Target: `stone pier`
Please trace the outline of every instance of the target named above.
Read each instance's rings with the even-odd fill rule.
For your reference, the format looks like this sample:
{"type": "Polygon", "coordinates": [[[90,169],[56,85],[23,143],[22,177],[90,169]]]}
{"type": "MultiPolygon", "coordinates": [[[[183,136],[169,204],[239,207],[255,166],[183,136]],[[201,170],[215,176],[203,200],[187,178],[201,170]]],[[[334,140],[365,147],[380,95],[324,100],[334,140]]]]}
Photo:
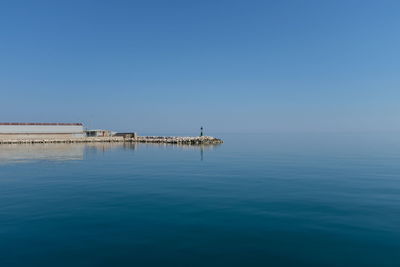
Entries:
{"type": "Polygon", "coordinates": [[[177,137],[172,136],[168,137],[158,136],[138,136],[134,138],[126,138],[116,136],[118,137],[96,137],[74,138],[50,139],[0,139],[0,144],[29,144],[52,143],[86,143],[105,142],[112,143],[116,142],[139,143],[154,143],[177,144],[199,145],[204,144],[219,144],[223,143],[223,140],[216,138],[207,136],[195,137],[177,137]]]}

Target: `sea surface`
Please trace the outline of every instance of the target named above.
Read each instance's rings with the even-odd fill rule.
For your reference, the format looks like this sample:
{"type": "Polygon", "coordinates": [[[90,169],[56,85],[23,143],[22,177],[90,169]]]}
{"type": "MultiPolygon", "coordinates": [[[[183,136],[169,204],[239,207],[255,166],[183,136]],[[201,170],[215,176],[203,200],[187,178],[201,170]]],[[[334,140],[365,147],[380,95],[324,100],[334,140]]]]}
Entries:
{"type": "Polygon", "coordinates": [[[400,266],[400,134],[305,134],[231,134],[219,135],[226,143],[215,146],[185,146],[142,144],[103,144],[91,145],[72,144],[0,145],[0,266],[75,266],[335,266],[400,266]]]}

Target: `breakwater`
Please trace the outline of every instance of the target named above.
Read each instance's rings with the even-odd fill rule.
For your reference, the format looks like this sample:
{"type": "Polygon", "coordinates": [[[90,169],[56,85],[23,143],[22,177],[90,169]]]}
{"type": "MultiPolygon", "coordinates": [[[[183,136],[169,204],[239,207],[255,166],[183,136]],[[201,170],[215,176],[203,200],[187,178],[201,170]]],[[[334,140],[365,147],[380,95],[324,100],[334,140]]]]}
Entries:
{"type": "Polygon", "coordinates": [[[207,136],[197,137],[172,137],[152,136],[140,136],[136,138],[135,137],[134,142],[149,143],[162,143],[183,144],[218,144],[223,143],[223,140],[216,138],[207,136]]]}
{"type": "Polygon", "coordinates": [[[86,143],[107,142],[111,143],[115,142],[146,143],[153,143],[176,144],[198,145],[205,144],[219,144],[223,143],[223,140],[216,138],[207,136],[197,137],[180,137],[172,136],[168,137],[158,136],[139,136],[134,138],[114,137],[89,137],[81,138],[59,139],[24,139],[4,140],[0,139],[0,144],[23,144],[58,143],[86,143]]]}

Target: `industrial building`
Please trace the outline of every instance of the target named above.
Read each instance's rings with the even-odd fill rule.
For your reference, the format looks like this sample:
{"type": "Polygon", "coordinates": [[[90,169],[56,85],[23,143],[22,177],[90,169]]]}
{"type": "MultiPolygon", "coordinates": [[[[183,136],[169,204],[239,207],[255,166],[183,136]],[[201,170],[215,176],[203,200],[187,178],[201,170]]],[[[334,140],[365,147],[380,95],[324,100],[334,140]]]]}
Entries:
{"type": "Polygon", "coordinates": [[[84,129],[83,123],[0,123],[0,139],[7,140],[24,139],[22,140],[39,139],[61,139],[82,138],[86,136],[84,129]]]}

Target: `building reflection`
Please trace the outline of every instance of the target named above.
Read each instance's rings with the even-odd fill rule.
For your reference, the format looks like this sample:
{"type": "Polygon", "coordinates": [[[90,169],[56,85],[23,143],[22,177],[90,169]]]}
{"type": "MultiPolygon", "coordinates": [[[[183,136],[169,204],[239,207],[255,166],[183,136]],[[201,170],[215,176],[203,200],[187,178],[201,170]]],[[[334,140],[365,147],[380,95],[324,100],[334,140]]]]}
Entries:
{"type": "Polygon", "coordinates": [[[84,154],[92,154],[105,153],[112,150],[117,149],[131,150],[135,150],[136,148],[136,144],[134,143],[87,143],[82,145],[84,148],[84,154]]]}
{"type": "Polygon", "coordinates": [[[0,163],[9,162],[23,162],[41,160],[63,161],[66,160],[83,160],[84,152],[84,146],[79,144],[12,144],[6,145],[0,145],[0,163]]]}
{"type": "Polygon", "coordinates": [[[68,143],[70,144],[6,144],[0,145],[0,163],[19,163],[34,161],[72,161],[83,160],[90,155],[109,152],[113,150],[130,150],[134,151],[151,147],[170,149],[189,150],[199,150],[200,156],[200,160],[204,160],[205,151],[212,149],[219,145],[190,145],[168,144],[138,143],[92,143],[80,144],[78,143],[74,144],[68,143]]]}

